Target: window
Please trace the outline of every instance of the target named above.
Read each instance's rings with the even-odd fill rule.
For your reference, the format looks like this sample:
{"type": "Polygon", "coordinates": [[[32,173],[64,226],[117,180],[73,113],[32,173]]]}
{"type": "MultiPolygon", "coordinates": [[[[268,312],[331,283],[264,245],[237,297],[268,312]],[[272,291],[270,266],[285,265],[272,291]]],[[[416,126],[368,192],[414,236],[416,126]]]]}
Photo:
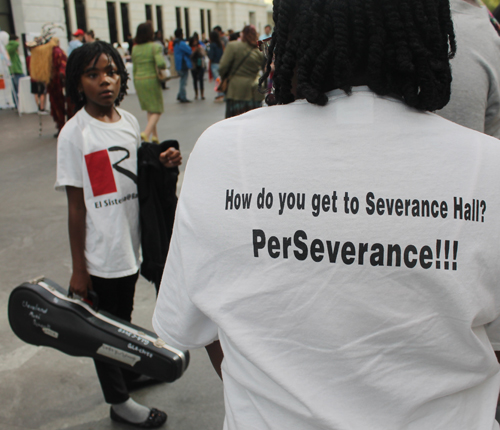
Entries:
{"type": "Polygon", "coordinates": [[[153,21],[152,6],[147,4],[145,6],[146,17],[146,21],[153,21]]]}
{"type": "Polygon", "coordinates": [[[184,8],[185,22],[185,37],[187,40],[190,36],[190,25],[189,12],[189,8],[184,8]]]}
{"type": "Polygon", "coordinates": [[[129,7],[128,3],[121,3],[120,5],[121,9],[122,25],[123,36],[125,40],[129,35],[131,36],[130,28],[129,13],[129,7]]]}
{"type": "Polygon", "coordinates": [[[176,7],[176,23],[177,29],[182,29],[181,14],[181,9],[180,7],[176,7]]]}
{"type": "Polygon", "coordinates": [[[205,11],[204,9],[200,9],[200,16],[201,28],[201,32],[202,34],[205,33],[205,11]]]}
{"type": "Polygon", "coordinates": [[[12,13],[11,8],[10,0],[0,0],[0,29],[10,34],[15,32],[12,13]]]}
{"type": "Polygon", "coordinates": [[[162,6],[156,6],[157,27],[157,30],[161,32],[162,33],[162,37],[164,38],[163,31],[163,21],[162,6]]]}
{"type": "Polygon", "coordinates": [[[211,13],[211,10],[207,10],[207,25],[208,23],[209,32],[212,31],[211,13]]]}
{"type": "Polygon", "coordinates": [[[110,41],[111,44],[119,42],[118,41],[117,27],[116,16],[116,6],[114,2],[107,2],[108,25],[109,29],[110,41]]]}
{"type": "Polygon", "coordinates": [[[249,23],[250,25],[254,25],[255,27],[256,23],[256,16],[255,12],[249,12],[249,23]]]}
{"type": "Polygon", "coordinates": [[[77,27],[78,29],[82,29],[83,31],[87,31],[87,24],[86,15],[85,0],[74,0],[75,2],[75,11],[76,15],[77,27]]]}

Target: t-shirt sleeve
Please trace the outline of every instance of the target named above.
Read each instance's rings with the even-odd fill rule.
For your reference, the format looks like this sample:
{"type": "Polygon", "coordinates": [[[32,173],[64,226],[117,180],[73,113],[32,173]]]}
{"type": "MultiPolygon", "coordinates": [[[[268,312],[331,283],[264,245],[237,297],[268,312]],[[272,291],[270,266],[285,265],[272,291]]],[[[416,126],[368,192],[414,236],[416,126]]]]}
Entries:
{"type": "Polygon", "coordinates": [[[211,241],[205,233],[211,222],[205,218],[207,224],[198,222],[199,208],[199,193],[200,185],[205,178],[200,172],[200,167],[205,161],[204,153],[200,154],[196,149],[191,153],[183,184],[183,188],[177,207],[172,237],[153,319],[153,325],[157,333],[165,342],[180,349],[190,349],[203,347],[218,339],[218,325],[211,313],[213,306],[212,300],[217,301],[217,293],[207,293],[220,285],[219,279],[214,272],[214,265],[207,263],[208,248],[211,241]]]}
{"type": "Polygon", "coordinates": [[[126,120],[130,123],[136,135],[136,140],[138,148],[139,147],[141,143],[140,131],[140,127],[139,123],[137,119],[134,115],[129,112],[125,111],[122,109],[117,109],[121,116],[124,116],[126,120]]]}
{"type": "Polygon", "coordinates": [[[188,293],[188,286],[185,280],[185,268],[183,264],[184,259],[181,255],[179,244],[183,239],[179,233],[179,229],[176,224],[170,245],[169,253],[153,318],[153,326],[156,332],[166,343],[179,349],[185,350],[203,347],[218,339],[218,328],[193,302],[188,293]]]}
{"type": "Polygon", "coordinates": [[[59,191],[64,191],[66,186],[71,186],[79,188],[83,188],[83,174],[82,170],[83,160],[83,154],[77,141],[79,137],[77,133],[63,133],[64,129],[63,129],[58,140],[57,149],[57,177],[55,185],[55,189],[59,191]]]}
{"type": "Polygon", "coordinates": [[[486,331],[487,333],[494,350],[496,351],[500,351],[500,317],[494,321],[486,325],[486,331]]]}

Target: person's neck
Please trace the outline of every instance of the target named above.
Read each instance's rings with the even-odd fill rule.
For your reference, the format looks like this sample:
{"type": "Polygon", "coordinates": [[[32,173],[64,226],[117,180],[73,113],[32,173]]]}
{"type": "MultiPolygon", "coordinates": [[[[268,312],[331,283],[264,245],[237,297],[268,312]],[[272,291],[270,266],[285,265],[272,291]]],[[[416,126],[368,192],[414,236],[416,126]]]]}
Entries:
{"type": "Polygon", "coordinates": [[[92,104],[93,103],[87,103],[84,108],[87,113],[96,120],[107,123],[114,123],[120,121],[121,117],[117,111],[114,106],[108,107],[104,107],[92,104]]]}

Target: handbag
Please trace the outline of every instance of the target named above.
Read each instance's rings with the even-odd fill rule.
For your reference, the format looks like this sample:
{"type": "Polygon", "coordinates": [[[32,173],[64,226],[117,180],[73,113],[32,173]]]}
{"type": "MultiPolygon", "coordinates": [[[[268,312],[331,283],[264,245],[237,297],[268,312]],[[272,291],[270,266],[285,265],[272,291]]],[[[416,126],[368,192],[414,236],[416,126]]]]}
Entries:
{"type": "Polygon", "coordinates": [[[216,90],[217,92],[224,93],[227,91],[229,83],[230,78],[235,75],[237,71],[253,51],[253,49],[251,49],[246,55],[243,59],[238,65],[234,71],[229,77],[229,75],[222,78],[220,83],[216,90]]]}
{"type": "Polygon", "coordinates": [[[171,73],[169,69],[168,68],[162,69],[156,67],[156,72],[158,80],[162,83],[165,82],[171,78],[171,73]]]}
{"type": "Polygon", "coordinates": [[[217,92],[221,93],[225,93],[227,90],[227,89],[229,82],[229,77],[224,77],[220,82],[220,83],[216,89],[217,92]]]}
{"type": "MultiPolygon", "coordinates": [[[[171,75],[170,71],[167,67],[163,69],[159,68],[156,64],[155,66],[157,78],[161,84],[162,83],[163,83],[170,79],[171,75]]],[[[159,46],[157,45],[156,45],[153,50],[153,54],[154,53],[156,49],[158,49],[158,53],[162,51],[162,49],[161,48],[156,48],[159,46]]],[[[155,59],[155,64],[156,62],[156,57],[155,59]]]]}

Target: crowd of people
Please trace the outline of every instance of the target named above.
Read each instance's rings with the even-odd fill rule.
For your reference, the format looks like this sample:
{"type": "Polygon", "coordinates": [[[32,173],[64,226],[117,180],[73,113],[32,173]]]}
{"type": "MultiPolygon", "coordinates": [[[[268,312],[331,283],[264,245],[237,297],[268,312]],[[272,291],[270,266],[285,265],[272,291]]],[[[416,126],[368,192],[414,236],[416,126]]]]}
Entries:
{"type": "MultiPolygon", "coordinates": [[[[161,31],[154,32],[151,20],[139,25],[134,38],[128,34],[124,44],[115,43],[115,48],[124,62],[131,62],[133,66],[133,81],[139,100],[141,109],[147,112],[148,120],[146,127],[140,134],[143,141],[159,142],[157,126],[164,109],[162,90],[168,89],[166,82],[170,77],[179,77],[179,87],[177,99],[180,103],[190,103],[187,97],[186,88],[190,71],[192,77],[195,99],[205,100],[205,88],[208,69],[208,80],[218,88],[225,79],[229,84],[224,90],[218,89],[214,98],[215,102],[226,102],[226,118],[236,115],[261,106],[264,96],[263,92],[258,90],[258,81],[263,72],[264,57],[257,47],[259,39],[255,26],[246,26],[240,33],[229,30],[227,37],[218,25],[210,32],[208,40],[203,33],[201,37],[196,32],[185,41],[182,29],[177,29],[169,41],[164,40],[161,31]],[[163,69],[165,77],[159,77],[163,69]]],[[[45,107],[46,93],[50,96],[51,110],[57,129],[56,138],[64,123],[71,118],[74,112],[73,102],[64,96],[65,70],[67,58],[77,49],[86,44],[97,41],[93,30],[85,31],[78,29],[73,34],[66,53],[59,46],[57,37],[48,38],[40,37],[41,41],[28,44],[31,53],[27,59],[28,71],[31,77],[32,89],[40,115],[48,115],[45,107]]],[[[24,76],[19,56],[20,47],[17,35],[11,35],[10,40],[6,47],[12,59],[10,70],[12,77],[14,94],[18,96],[18,80],[24,76]]],[[[271,26],[267,25],[261,39],[269,38],[271,34],[271,26]]]]}
{"type": "MultiPolygon", "coordinates": [[[[164,341],[181,350],[205,347],[225,387],[225,430],[258,429],[499,429],[494,416],[500,390],[500,368],[494,350],[500,350],[500,303],[499,272],[500,204],[496,191],[500,183],[500,40],[484,6],[475,0],[274,0],[274,28],[266,27],[261,36],[252,25],[226,35],[218,26],[207,37],[194,34],[186,41],[180,28],[167,43],[148,21],[139,25],[135,37],[119,50],[78,29],[67,58],[55,38],[32,49],[31,74],[35,82],[45,84],[56,106],[67,97],[66,123],[58,120],[65,112],[52,113],[59,127],[56,188],[66,191],[72,268],[70,290],[84,298],[93,289],[105,311],[130,322],[135,288],[142,264],[137,181],[137,150],[142,142],[160,143],[157,127],[164,109],[165,69],[179,77],[178,103],[189,103],[186,88],[190,71],[196,99],[205,100],[206,71],[219,84],[214,102],[226,101],[226,120],[215,124],[200,137],[190,157],[176,211],[172,239],[153,319],[154,328],[164,341]],[[118,107],[127,90],[127,60],[133,63],[133,79],[141,108],[149,119],[143,132],[134,116],[118,107]],[[50,59],[50,71],[35,68],[35,51],[50,59]],[[483,218],[469,213],[476,202],[484,203],[483,218]],[[120,200],[119,204],[102,207],[103,196],[120,200]]],[[[142,428],[160,428],[168,418],[165,412],[139,404],[130,397],[128,385],[144,377],[95,360],[97,373],[112,420],[142,428]]],[[[182,162],[181,151],[170,146],[157,159],[167,169],[176,169],[182,162]]]]}
{"type": "MultiPolygon", "coordinates": [[[[205,99],[204,85],[206,68],[211,60],[210,68],[217,72],[220,64],[221,74],[230,76],[230,84],[224,95],[228,104],[240,103],[240,112],[262,106],[263,94],[258,94],[258,102],[246,105],[247,98],[253,99],[258,78],[263,72],[264,56],[257,48],[258,37],[255,28],[248,26],[243,29],[240,41],[222,43],[221,29],[215,29],[212,36],[213,46],[195,34],[185,42],[181,28],[177,29],[171,46],[164,45],[159,34],[154,32],[150,21],[139,25],[134,39],[126,51],[117,49],[106,42],[86,40],[87,34],[80,30],[75,31],[68,57],[63,53],[54,37],[40,47],[32,48],[32,77],[39,82],[46,82],[52,100],[57,101],[53,87],[65,83],[67,100],[72,112],[66,124],[58,125],[57,176],[56,188],[66,192],[68,203],[68,223],[73,270],[70,281],[70,292],[86,299],[90,290],[98,295],[100,309],[126,321],[131,320],[135,287],[141,268],[141,231],[139,220],[142,216],[138,191],[138,149],[141,143],[160,144],[157,126],[164,109],[161,78],[169,64],[174,66],[179,77],[178,102],[186,104],[186,83],[191,70],[196,98],[205,99]],[[133,81],[141,109],[147,112],[148,120],[145,130],[141,131],[137,120],[134,116],[118,107],[125,95],[129,78],[125,64],[128,60],[133,64],[133,81]],[[34,60],[41,51],[57,61],[52,63],[50,79],[43,79],[35,73],[34,60]],[[120,201],[118,205],[102,205],[103,196],[120,201]],[[173,56],[172,60],[168,58],[169,49],[173,56]],[[240,64],[232,69],[235,60],[240,64]]],[[[110,415],[112,420],[144,428],[154,428],[164,424],[167,418],[166,412],[139,404],[129,396],[129,387],[134,384],[151,382],[145,376],[96,360],[95,365],[106,403],[111,404],[110,415]]],[[[159,153],[158,161],[167,169],[174,169],[182,163],[181,152],[173,146],[159,153]]],[[[158,291],[160,281],[155,282],[158,291]]]]}

